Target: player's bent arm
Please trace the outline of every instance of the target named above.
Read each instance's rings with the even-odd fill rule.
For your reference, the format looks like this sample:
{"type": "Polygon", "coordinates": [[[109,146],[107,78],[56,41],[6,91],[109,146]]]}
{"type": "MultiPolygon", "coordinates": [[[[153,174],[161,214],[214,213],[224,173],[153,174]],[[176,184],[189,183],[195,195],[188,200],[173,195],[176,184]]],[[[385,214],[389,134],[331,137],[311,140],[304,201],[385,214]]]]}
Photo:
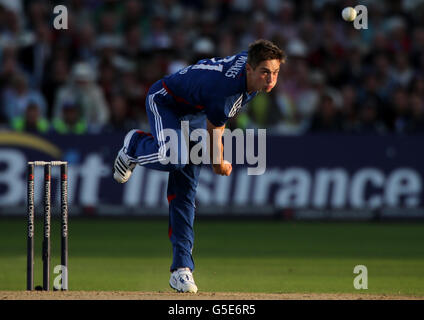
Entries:
{"type": "Polygon", "coordinates": [[[227,176],[231,174],[232,168],[231,164],[223,159],[223,150],[222,137],[224,132],[225,126],[218,127],[214,125],[207,119],[207,129],[209,134],[210,140],[209,149],[209,153],[213,169],[216,174],[225,175],[227,176]]]}
{"type": "Polygon", "coordinates": [[[223,157],[223,151],[222,137],[224,132],[225,126],[218,127],[214,125],[208,120],[207,121],[207,128],[210,139],[209,149],[209,153],[212,165],[213,164],[218,164],[222,163],[223,157]]]}

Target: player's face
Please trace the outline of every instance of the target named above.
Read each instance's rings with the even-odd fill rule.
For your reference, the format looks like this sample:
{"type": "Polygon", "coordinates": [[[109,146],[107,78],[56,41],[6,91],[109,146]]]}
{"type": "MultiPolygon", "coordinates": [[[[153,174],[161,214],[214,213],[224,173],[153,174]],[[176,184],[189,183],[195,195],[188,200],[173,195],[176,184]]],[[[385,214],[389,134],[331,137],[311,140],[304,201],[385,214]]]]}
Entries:
{"type": "Polygon", "coordinates": [[[276,59],[271,60],[267,60],[263,61],[254,69],[249,65],[247,65],[248,75],[248,87],[249,91],[257,91],[270,92],[274,87],[276,85],[281,62],[276,59]]]}

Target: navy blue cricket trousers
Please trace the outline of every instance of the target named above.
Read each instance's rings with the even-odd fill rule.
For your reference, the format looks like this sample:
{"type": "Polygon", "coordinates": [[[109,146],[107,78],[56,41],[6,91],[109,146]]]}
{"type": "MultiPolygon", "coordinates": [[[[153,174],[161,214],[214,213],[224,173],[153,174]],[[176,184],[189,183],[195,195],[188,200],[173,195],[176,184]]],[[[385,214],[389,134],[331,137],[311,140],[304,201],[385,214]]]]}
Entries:
{"type": "Polygon", "coordinates": [[[193,228],[195,211],[195,199],[201,165],[191,164],[188,158],[189,150],[184,142],[177,145],[172,145],[168,148],[178,148],[177,158],[165,165],[162,160],[166,152],[166,136],[163,130],[170,129],[175,131],[179,142],[181,142],[181,121],[189,121],[189,132],[199,128],[206,129],[206,115],[202,113],[185,115],[179,115],[175,109],[175,100],[163,87],[161,81],[157,81],[150,89],[146,101],[146,110],[151,130],[151,134],[139,131],[131,137],[127,150],[127,155],[134,161],[147,168],[169,172],[167,195],[169,206],[169,226],[168,233],[173,249],[173,259],[171,267],[171,271],[181,267],[188,267],[194,271],[194,262],[192,254],[194,239],[194,232],[193,228]]]}

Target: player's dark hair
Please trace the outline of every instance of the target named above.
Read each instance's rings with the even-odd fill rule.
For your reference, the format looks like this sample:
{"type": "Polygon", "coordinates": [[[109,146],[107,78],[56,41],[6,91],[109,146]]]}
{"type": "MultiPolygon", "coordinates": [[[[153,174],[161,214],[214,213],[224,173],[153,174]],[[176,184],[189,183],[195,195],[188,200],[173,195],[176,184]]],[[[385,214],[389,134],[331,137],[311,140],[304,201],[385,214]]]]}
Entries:
{"type": "Polygon", "coordinates": [[[248,54],[248,59],[247,61],[252,68],[256,68],[262,61],[276,59],[283,63],[285,62],[286,56],[284,52],[277,46],[269,40],[259,39],[261,40],[257,40],[249,45],[248,54]]]}

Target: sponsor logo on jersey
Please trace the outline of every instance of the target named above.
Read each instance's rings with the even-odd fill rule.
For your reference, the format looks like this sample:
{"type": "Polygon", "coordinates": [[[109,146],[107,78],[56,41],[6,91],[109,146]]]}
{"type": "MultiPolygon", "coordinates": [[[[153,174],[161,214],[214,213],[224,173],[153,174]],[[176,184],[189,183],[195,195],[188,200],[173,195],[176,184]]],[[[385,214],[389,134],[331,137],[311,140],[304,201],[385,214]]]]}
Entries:
{"type": "Polygon", "coordinates": [[[229,116],[230,118],[237,114],[237,113],[242,106],[243,94],[240,95],[240,96],[233,105],[231,111],[230,109],[229,116]]]}

